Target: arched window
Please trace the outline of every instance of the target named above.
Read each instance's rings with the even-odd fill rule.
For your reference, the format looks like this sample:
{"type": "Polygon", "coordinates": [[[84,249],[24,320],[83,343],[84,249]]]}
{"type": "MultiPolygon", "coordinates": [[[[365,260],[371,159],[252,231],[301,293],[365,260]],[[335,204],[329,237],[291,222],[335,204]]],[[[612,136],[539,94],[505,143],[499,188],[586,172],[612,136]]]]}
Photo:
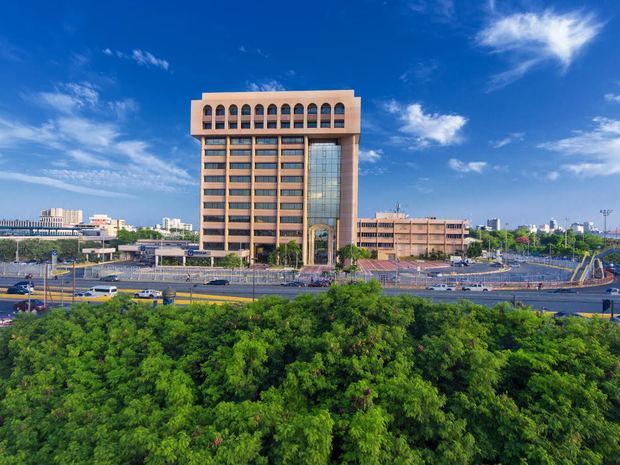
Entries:
{"type": "Polygon", "coordinates": [[[285,115],[289,115],[290,113],[290,106],[287,104],[283,104],[281,108],[281,114],[285,115]]]}
{"type": "Polygon", "coordinates": [[[251,113],[251,107],[248,105],[246,104],[242,106],[241,114],[244,115],[250,115],[251,113]]]}
{"type": "Polygon", "coordinates": [[[294,108],[294,114],[304,114],[304,108],[302,104],[296,104],[294,108]]]}
{"type": "Polygon", "coordinates": [[[231,105],[229,108],[229,115],[234,116],[236,116],[238,113],[238,107],[235,105],[231,105]]]}
{"type": "Polygon", "coordinates": [[[325,103],[321,106],[321,114],[323,115],[327,115],[331,114],[331,107],[329,104],[325,103]]]}
{"type": "Polygon", "coordinates": [[[216,108],[216,116],[224,116],[225,114],[225,109],[223,105],[218,105],[216,108]]]}
{"type": "Polygon", "coordinates": [[[212,114],[212,107],[210,105],[206,105],[203,110],[204,117],[205,116],[211,116],[212,114]]]}
{"type": "Polygon", "coordinates": [[[264,107],[260,104],[259,104],[255,106],[255,115],[264,115],[264,107]]]}
{"type": "Polygon", "coordinates": [[[311,115],[316,115],[317,113],[317,107],[315,104],[312,104],[308,105],[308,114],[311,115]]]}
{"type": "Polygon", "coordinates": [[[270,115],[276,115],[277,113],[277,109],[276,105],[272,104],[268,106],[268,109],[267,114],[270,115]]]}
{"type": "Polygon", "coordinates": [[[345,113],[345,108],[343,104],[341,103],[339,103],[335,105],[334,109],[334,113],[337,114],[341,115],[345,113]]]}

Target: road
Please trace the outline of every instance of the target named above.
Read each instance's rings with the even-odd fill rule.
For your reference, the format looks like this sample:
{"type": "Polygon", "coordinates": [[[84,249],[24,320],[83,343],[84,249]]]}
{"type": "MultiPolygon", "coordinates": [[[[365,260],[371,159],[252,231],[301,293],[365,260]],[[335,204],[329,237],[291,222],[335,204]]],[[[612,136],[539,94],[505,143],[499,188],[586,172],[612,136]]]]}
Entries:
{"type": "MultiPolygon", "coordinates": [[[[521,302],[536,309],[547,309],[552,311],[597,313],[601,311],[602,300],[611,297],[604,291],[609,287],[620,287],[620,281],[617,277],[614,283],[606,286],[580,289],[574,294],[560,294],[545,290],[515,291],[498,291],[473,293],[465,291],[448,292],[391,288],[383,289],[386,295],[408,294],[431,299],[435,301],[453,302],[463,299],[467,299],[479,304],[491,306],[501,302],[521,302]]],[[[188,293],[191,287],[193,295],[197,297],[201,295],[239,297],[251,298],[253,294],[252,286],[246,285],[212,286],[206,286],[202,284],[137,282],[104,283],[116,285],[122,293],[123,289],[164,288],[171,287],[180,293],[188,293]]],[[[324,292],[326,288],[298,288],[279,286],[263,286],[255,286],[254,293],[256,297],[275,294],[291,298],[303,293],[315,293],[324,292]]],[[[95,285],[103,284],[99,281],[76,278],[77,289],[87,289],[95,285]]],[[[0,312],[11,311],[15,299],[0,298],[0,312]]],[[[14,278],[0,278],[0,293],[20,279],[14,278]]],[[[67,290],[72,287],[72,276],[65,276],[62,283],[67,290]]],[[[616,308],[620,314],[620,296],[614,296],[616,308]]],[[[40,290],[43,286],[43,281],[34,279],[35,286],[40,290]]],[[[60,287],[61,281],[51,281],[51,285],[60,287]]]]}

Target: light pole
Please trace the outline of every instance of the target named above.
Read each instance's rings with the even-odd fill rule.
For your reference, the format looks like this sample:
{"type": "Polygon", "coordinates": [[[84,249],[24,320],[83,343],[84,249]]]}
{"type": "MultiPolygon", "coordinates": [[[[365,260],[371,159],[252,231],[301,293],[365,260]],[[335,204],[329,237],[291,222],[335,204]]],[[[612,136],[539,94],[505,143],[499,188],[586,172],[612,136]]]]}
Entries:
{"type": "Polygon", "coordinates": [[[604,221],[604,232],[603,230],[604,236],[604,243],[603,248],[606,248],[607,240],[607,217],[614,211],[611,209],[603,209],[599,212],[603,215],[604,221]]]}

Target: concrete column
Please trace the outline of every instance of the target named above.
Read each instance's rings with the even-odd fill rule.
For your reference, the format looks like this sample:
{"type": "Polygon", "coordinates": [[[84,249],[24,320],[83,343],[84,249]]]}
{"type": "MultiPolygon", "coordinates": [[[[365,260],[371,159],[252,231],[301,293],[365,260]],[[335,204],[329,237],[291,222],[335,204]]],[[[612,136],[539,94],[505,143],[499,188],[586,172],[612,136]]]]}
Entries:
{"type": "Polygon", "coordinates": [[[184,255],[182,258],[182,266],[184,266],[185,268],[186,264],[186,258],[184,255]]]}

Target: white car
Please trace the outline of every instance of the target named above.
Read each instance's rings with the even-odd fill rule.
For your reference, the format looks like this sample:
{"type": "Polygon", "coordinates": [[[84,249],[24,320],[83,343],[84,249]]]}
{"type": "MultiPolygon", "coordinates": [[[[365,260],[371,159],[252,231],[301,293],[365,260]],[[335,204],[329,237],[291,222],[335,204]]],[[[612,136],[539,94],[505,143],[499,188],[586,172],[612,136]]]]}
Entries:
{"type": "Polygon", "coordinates": [[[136,298],[159,298],[162,296],[162,292],[158,290],[154,289],[145,289],[143,290],[138,292],[134,294],[135,299],[136,298]]]}
{"type": "Polygon", "coordinates": [[[616,288],[610,288],[606,290],[607,293],[611,295],[620,295],[620,289],[616,288]]]}
{"type": "Polygon", "coordinates": [[[437,285],[432,285],[427,287],[426,289],[428,290],[437,291],[454,291],[456,287],[445,284],[435,284],[437,285]]]}
{"type": "Polygon", "coordinates": [[[468,285],[464,285],[462,288],[463,292],[464,291],[483,292],[492,291],[492,287],[481,284],[472,284],[468,285]]]}

